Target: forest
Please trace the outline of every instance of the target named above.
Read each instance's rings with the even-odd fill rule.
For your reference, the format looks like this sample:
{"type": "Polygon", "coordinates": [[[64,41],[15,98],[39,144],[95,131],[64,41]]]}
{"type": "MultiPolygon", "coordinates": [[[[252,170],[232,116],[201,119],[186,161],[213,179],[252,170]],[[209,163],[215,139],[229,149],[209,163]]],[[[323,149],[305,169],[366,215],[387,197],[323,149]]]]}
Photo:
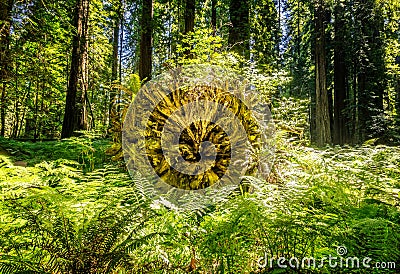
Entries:
{"type": "Polygon", "coordinates": [[[400,2],[395,0],[21,0],[0,0],[0,273],[65,273],[70,274],[129,273],[400,273],[400,2]]]}

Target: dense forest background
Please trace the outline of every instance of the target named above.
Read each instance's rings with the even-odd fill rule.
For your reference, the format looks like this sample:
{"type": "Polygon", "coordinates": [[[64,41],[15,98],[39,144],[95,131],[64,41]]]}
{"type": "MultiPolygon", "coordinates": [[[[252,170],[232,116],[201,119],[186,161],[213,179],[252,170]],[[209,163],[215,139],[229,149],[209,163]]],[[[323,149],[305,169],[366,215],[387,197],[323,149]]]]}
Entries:
{"type": "Polygon", "coordinates": [[[71,274],[130,273],[400,273],[400,2],[396,0],[33,0],[0,0],[0,273],[71,274]],[[149,200],[149,181],[140,173],[129,173],[123,160],[122,128],[127,109],[143,85],[166,71],[190,64],[218,65],[244,77],[271,109],[275,130],[271,168],[265,176],[244,176],[239,187],[206,207],[198,207],[195,200],[184,210],[163,199],[149,200]],[[333,267],[325,258],[335,258],[333,267]],[[287,260],[282,268],[280,258],[287,260]]]}
{"type": "Polygon", "coordinates": [[[187,0],[171,1],[45,1],[16,1],[8,0],[1,3],[1,99],[0,135],[9,137],[40,139],[70,137],[74,131],[95,129],[104,132],[111,125],[113,105],[123,93],[124,88],[132,91],[138,80],[145,81],[165,70],[184,64],[207,62],[236,69],[250,76],[258,85],[258,92],[264,92],[273,105],[283,97],[306,99],[309,126],[305,133],[315,144],[354,144],[378,137],[383,144],[393,142],[398,135],[400,109],[399,66],[399,2],[394,0],[386,1],[363,0],[341,1],[274,0],[252,1],[187,0]]]}

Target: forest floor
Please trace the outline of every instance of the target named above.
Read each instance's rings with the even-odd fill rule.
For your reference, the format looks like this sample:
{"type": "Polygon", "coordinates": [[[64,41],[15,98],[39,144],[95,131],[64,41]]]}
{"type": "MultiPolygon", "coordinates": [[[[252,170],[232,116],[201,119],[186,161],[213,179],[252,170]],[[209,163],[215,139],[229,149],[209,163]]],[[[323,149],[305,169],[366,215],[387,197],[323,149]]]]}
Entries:
{"type": "MultiPolygon", "coordinates": [[[[277,142],[276,157],[271,175],[267,181],[251,180],[255,192],[231,197],[226,202],[201,212],[175,212],[154,203],[139,202],[140,207],[153,214],[138,212],[129,212],[130,216],[139,216],[139,226],[121,222],[114,210],[126,210],[125,205],[132,203],[133,183],[122,162],[114,162],[104,153],[111,143],[108,139],[81,137],[60,141],[38,142],[21,142],[0,138],[0,178],[1,200],[0,273],[15,273],[12,269],[27,269],[49,274],[56,269],[62,269],[60,273],[67,273],[68,263],[76,260],[76,256],[88,264],[98,257],[105,260],[95,266],[97,273],[117,273],[104,271],[109,267],[112,254],[122,252],[123,256],[115,255],[120,261],[116,269],[126,271],[120,273],[182,273],[195,269],[200,273],[221,272],[235,273],[262,272],[280,273],[281,269],[275,263],[261,267],[256,263],[264,255],[275,259],[282,255],[286,258],[312,256],[316,258],[338,254],[340,247],[347,252],[339,255],[371,259],[370,265],[386,262],[386,272],[396,273],[400,267],[400,148],[384,146],[332,147],[320,149],[289,142],[283,139],[277,142]],[[59,232],[57,225],[58,215],[71,224],[71,229],[80,236],[66,246],[76,245],[74,251],[61,252],[69,240],[61,241],[69,231],[59,232]],[[127,233],[133,226],[137,230],[128,237],[142,240],[122,251],[118,249],[127,233]],[[126,227],[117,228],[115,223],[108,223],[99,217],[104,210],[126,227]],[[101,241],[101,233],[110,233],[114,228],[117,232],[108,245],[101,241]],[[110,230],[99,230],[97,237],[90,236],[93,231],[89,228],[100,224],[110,230]],[[92,248],[91,252],[84,248],[84,242],[92,248]],[[48,238],[54,239],[50,243],[43,240],[48,238]]],[[[314,272],[335,273],[335,269],[327,265],[312,268],[314,272]]],[[[341,272],[360,272],[356,267],[344,267],[341,272]]]]}

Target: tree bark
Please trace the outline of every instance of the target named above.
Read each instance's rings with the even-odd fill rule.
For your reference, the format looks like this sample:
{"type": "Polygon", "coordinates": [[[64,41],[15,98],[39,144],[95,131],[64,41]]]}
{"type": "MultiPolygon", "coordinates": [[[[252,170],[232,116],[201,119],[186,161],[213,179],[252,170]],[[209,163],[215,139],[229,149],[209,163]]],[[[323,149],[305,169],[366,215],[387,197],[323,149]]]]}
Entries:
{"type": "Polygon", "coordinates": [[[75,130],[84,130],[88,128],[88,124],[86,104],[86,96],[88,81],[87,64],[88,58],[87,54],[88,46],[88,31],[89,9],[89,0],[77,0],[76,3],[74,18],[74,25],[76,33],[73,38],[73,45],[69,81],[67,91],[65,111],[61,136],[61,138],[67,138],[72,136],[75,130]]]}
{"type": "MultiPolygon", "coordinates": [[[[397,129],[400,134],[400,76],[398,73],[395,77],[395,87],[396,101],[395,99],[396,118],[395,125],[397,125],[397,129]]],[[[400,65],[400,56],[397,56],[396,59],[396,64],[399,65],[400,65]]]]}
{"type": "MultiPolygon", "coordinates": [[[[184,35],[186,35],[194,31],[195,13],[195,0],[185,0],[184,24],[185,26],[183,34],[184,35]]],[[[191,44],[189,43],[185,43],[184,47],[187,49],[184,51],[184,55],[188,58],[193,58],[193,55],[190,50],[191,44]]]]}
{"type": "Polygon", "coordinates": [[[141,80],[147,81],[151,79],[152,65],[152,33],[153,29],[152,25],[153,9],[153,4],[152,0],[143,0],[141,23],[142,30],[141,28],[140,54],[139,61],[139,76],[141,80]]]}
{"type": "Polygon", "coordinates": [[[397,115],[395,124],[397,125],[397,129],[400,134],[400,77],[397,73],[396,79],[397,77],[395,86],[396,92],[396,113],[397,115]]]}
{"type": "Polygon", "coordinates": [[[216,8],[217,0],[211,0],[211,24],[213,31],[213,36],[216,36],[217,22],[217,15],[216,8]]]}
{"type": "Polygon", "coordinates": [[[231,28],[230,28],[228,41],[234,51],[243,56],[248,60],[250,56],[249,49],[250,32],[249,19],[249,0],[231,0],[229,9],[230,15],[231,28]]]}
{"type": "Polygon", "coordinates": [[[10,41],[9,39],[10,35],[11,21],[11,14],[14,0],[2,0],[0,3],[0,90],[1,88],[0,97],[0,122],[1,126],[0,131],[0,136],[5,136],[5,121],[7,102],[6,103],[7,95],[7,80],[9,76],[8,74],[9,58],[9,45],[10,41]]]}
{"type": "Polygon", "coordinates": [[[345,60],[345,21],[343,17],[344,9],[340,2],[336,4],[335,11],[335,18],[334,29],[335,33],[334,44],[334,119],[333,142],[336,144],[342,145],[348,142],[349,135],[348,120],[347,114],[346,114],[348,98],[347,72],[347,68],[345,60]]]}
{"type": "Polygon", "coordinates": [[[316,0],[315,5],[315,32],[316,36],[315,47],[315,58],[316,80],[316,136],[315,141],[318,146],[322,146],[331,143],[330,116],[329,111],[328,95],[326,81],[327,76],[326,73],[326,60],[325,37],[325,13],[324,0],[316,0]]]}
{"type": "Polygon", "coordinates": [[[114,21],[113,40],[113,51],[112,66],[112,70],[111,79],[112,85],[110,89],[110,97],[108,119],[109,124],[111,124],[111,118],[112,108],[114,104],[118,89],[113,86],[113,85],[119,78],[118,79],[119,57],[119,41],[120,35],[121,13],[121,4],[120,2],[117,8],[117,15],[114,21]]]}
{"type": "Polygon", "coordinates": [[[84,7],[84,26],[85,26],[83,42],[84,43],[82,55],[82,66],[80,84],[79,82],[81,88],[78,91],[80,102],[78,110],[79,110],[78,123],[78,130],[86,130],[90,129],[88,119],[88,108],[90,108],[90,103],[88,99],[88,92],[89,74],[88,51],[89,46],[88,31],[89,9],[89,0],[88,0],[84,7]]]}
{"type": "Polygon", "coordinates": [[[185,12],[184,16],[185,26],[184,34],[188,34],[189,32],[193,32],[194,28],[195,14],[195,0],[185,0],[185,12]]]}
{"type": "Polygon", "coordinates": [[[120,21],[118,18],[115,22],[115,24],[113,32],[113,56],[112,71],[111,80],[114,81],[118,80],[118,68],[119,60],[118,56],[119,52],[119,43],[120,25],[120,21]]]}
{"type": "Polygon", "coordinates": [[[367,120],[369,119],[368,106],[368,99],[366,87],[366,74],[365,69],[363,65],[361,65],[360,70],[357,76],[357,113],[358,117],[357,118],[358,121],[357,126],[358,136],[357,141],[362,141],[366,139],[367,133],[367,120]]]}

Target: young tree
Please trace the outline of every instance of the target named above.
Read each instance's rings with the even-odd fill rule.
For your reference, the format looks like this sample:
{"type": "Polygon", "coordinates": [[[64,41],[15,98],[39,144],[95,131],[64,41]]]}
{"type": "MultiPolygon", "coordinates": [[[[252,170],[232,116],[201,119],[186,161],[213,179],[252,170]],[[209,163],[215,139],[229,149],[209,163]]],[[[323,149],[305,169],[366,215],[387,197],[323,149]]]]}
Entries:
{"type": "Polygon", "coordinates": [[[61,138],[67,138],[72,136],[75,130],[86,130],[88,127],[86,103],[87,101],[87,88],[88,82],[87,78],[88,60],[88,37],[89,3],[90,0],[77,0],[76,3],[74,15],[74,21],[75,33],[73,39],[71,65],[66,100],[65,111],[61,136],[61,138]]]}
{"type": "Polygon", "coordinates": [[[316,110],[315,114],[316,128],[316,136],[315,140],[317,145],[322,146],[331,143],[330,114],[329,109],[327,85],[326,66],[325,24],[325,13],[326,13],[324,0],[315,0],[315,63],[316,85],[316,110]]]}

